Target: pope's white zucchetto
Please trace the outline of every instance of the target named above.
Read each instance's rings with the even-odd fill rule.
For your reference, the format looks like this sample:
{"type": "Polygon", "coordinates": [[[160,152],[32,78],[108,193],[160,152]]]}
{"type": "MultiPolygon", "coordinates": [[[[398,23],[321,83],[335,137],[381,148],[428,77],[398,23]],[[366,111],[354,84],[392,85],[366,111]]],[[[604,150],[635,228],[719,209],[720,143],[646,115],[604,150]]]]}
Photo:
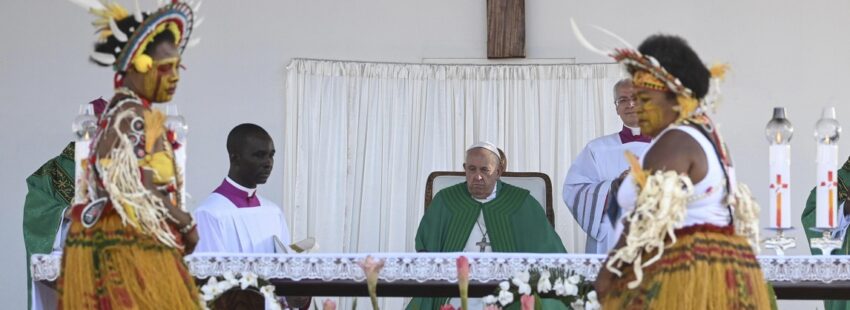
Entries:
{"type": "Polygon", "coordinates": [[[485,141],[481,141],[474,144],[467,148],[467,152],[474,149],[478,148],[482,148],[487,150],[491,152],[500,160],[501,160],[501,156],[500,155],[497,147],[493,144],[489,142],[485,141]]]}

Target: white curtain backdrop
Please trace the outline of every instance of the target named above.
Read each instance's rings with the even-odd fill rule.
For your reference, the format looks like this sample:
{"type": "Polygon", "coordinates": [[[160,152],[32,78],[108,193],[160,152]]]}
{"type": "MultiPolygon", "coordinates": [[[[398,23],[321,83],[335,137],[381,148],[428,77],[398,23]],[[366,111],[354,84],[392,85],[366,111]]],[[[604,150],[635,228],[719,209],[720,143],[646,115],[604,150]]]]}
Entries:
{"type": "MultiPolygon", "coordinates": [[[[506,152],[509,171],[532,171],[546,173],[552,179],[557,231],[569,252],[576,253],[584,249],[585,234],[572,218],[562,199],[561,192],[564,178],[572,160],[588,141],[601,135],[618,131],[622,124],[616,114],[612,87],[624,75],[616,64],[558,65],[445,65],[382,63],[295,59],[287,66],[283,145],[284,197],[283,204],[294,240],[315,236],[322,252],[408,252],[414,250],[414,238],[423,209],[426,176],[436,170],[462,170],[465,147],[481,140],[491,141],[506,152]]],[[[401,308],[401,303],[396,299],[388,308],[401,308]]]]}

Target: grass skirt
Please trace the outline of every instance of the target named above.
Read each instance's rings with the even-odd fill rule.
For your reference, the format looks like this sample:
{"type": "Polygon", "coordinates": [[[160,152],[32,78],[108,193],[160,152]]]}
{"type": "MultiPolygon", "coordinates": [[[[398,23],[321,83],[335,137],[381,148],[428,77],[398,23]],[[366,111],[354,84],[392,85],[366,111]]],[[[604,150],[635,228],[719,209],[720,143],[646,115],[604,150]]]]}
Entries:
{"type": "MultiPolygon", "coordinates": [[[[750,245],[744,237],[735,235],[733,226],[721,227],[709,225],[697,225],[675,231],[678,241],[671,247],[665,250],[660,260],[643,269],[644,275],[641,284],[635,289],[628,289],[627,283],[635,279],[632,266],[625,266],[623,276],[614,281],[610,291],[602,301],[603,309],[771,309],[773,297],[750,245]]],[[[652,256],[644,253],[644,261],[652,256]]]]}
{"type": "Polygon", "coordinates": [[[61,273],[58,284],[60,299],[59,309],[199,309],[199,292],[183,261],[182,251],[164,245],[151,236],[143,234],[136,229],[122,224],[120,217],[114,209],[107,206],[98,222],[92,227],[87,229],[82,226],[79,215],[80,208],[76,208],[66,242],[63,256],[61,273]]]}

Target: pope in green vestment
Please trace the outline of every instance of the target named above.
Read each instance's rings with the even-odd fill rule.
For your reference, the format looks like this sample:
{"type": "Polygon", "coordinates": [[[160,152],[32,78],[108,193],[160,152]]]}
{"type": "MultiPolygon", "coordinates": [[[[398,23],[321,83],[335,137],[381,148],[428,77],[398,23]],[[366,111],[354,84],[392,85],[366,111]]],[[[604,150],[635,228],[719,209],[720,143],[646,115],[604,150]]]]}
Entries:
{"type": "MultiPolygon", "coordinates": [[[[802,219],[803,228],[806,234],[808,242],[812,238],[822,237],[823,234],[809,229],[816,226],[816,187],[810,193],[804,210],[802,214],[802,219]]],[[[848,195],[848,187],[850,187],[850,158],[849,158],[838,171],[838,201],[843,203],[847,201],[848,195]]],[[[850,300],[825,300],[825,310],[850,310],[850,300]]],[[[850,239],[845,235],[841,248],[836,250],[831,254],[838,255],[846,255],[850,254],[850,239]]],[[[810,244],[810,250],[813,255],[821,255],[821,249],[811,248],[810,244]]],[[[844,209],[850,207],[845,204],[844,209]]]]}
{"type": "Polygon", "coordinates": [[[34,254],[48,254],[52,252],[56,236],[62,222],[65,210],[69,207],[74,195],[74,143],[72,142],[62,151],[61,155],[54,158],[42,165],[39,169],[26,179],[28,190],[24,206],[23,230],[26,252],[28,282],[28,307],[32,307],[32,284],[30,270],[30,257],[34,254]]]}
{"type": "MultiPolygon", "coordinates": [[[[544,210],[527,190],[497,181],[495,199],[485,203],[473,199],[465,182],[444,189],[438,192],[427,209],[420,223],[415,240],[415,247],[418,252],[462,252],[481,212],[483,217],[493,252],[562,253],[567,253],[561,240],[547,220],[544,210]]],[[[437,309],[446,302],[448,298],[414,298],[406,308],[424,310],[437,309]]],[[[544,309],[566,308],[558,301],[543,300],[544,309]]],[[[515,302],[509,309],[519,308],[519,302],[515,302]]]]}

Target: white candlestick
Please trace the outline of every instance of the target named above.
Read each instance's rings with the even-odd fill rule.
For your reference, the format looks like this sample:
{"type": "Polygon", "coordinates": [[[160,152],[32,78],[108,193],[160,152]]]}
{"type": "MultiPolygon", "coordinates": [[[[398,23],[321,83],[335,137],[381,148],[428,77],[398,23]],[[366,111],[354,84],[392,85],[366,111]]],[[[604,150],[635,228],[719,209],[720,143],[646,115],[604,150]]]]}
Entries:
{"type": "Polygon", "coordinates": [[[75,143],[75,151],[74,155],[75,159],[75,163],[74,167],[75,175],[74,181],[75,187],[75,197],[73,203],[77,204],[81,203],[85,201],[85,197],[80,197],[79,193],[82,193],[79,188],[82,184],[82,179],[84,176],[84,170],[83,161],[88,157],[89,153],[89,146],[90,140],[78,139],[75,143]]]}
{"type": "Polygon", "coordinates": [[[186,197],[186,148],[187,148],[185,140],[180,142],[181,146],[176,150],[174,151],[176,164],[179,173],[182,177],[182,185],[180,189],[180,203],[181,207],[184,211],[188,209],[186,197]]]}
{"type": "Polygon", "coordinates": [[[769,228],[780,228],[784,229],[791,228],[790,178],[790,145],[771,145],[769,150],[770,158],[770,169],[769,192],[770,204],[769,213],[770,217],[769,228]]]}
{"type": "Polygon", "coordinates": [[[838,227],[839,220],[838,213],[837,183],[838,178],[836,169],[838,165],[838,145],[830,144],[819,143],[817,150],[817,184],[816,227],[823,228],[833,229],[838,227]]]}

